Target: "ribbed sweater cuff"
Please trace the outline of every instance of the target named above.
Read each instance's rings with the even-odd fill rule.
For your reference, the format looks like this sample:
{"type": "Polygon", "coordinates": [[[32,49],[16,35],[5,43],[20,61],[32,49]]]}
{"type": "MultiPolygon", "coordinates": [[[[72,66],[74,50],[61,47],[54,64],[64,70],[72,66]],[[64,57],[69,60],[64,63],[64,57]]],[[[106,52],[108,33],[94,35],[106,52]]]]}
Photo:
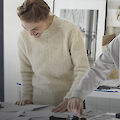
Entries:
{"type": "Polygon", "coordinates": [[[32,95],[30,96],[31,95],[25,96],[27,95],[23,96],[22,95],[22,100],[31,100],[32,102],[32,95]]]}
{"type": "Polygon", "coordinates": [[[85,97],[83,94],[82,95],[80,91],[73,91],[71,97],[69,98],[81,98],[79,99],[84,100],[85,98],[85,97]]]}

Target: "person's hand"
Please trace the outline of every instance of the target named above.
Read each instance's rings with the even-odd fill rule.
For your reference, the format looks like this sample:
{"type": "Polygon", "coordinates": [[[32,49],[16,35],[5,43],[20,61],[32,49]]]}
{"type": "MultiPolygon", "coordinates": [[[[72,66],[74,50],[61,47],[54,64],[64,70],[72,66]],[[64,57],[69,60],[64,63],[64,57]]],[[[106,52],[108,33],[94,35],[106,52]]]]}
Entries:
{"type": "Polygon", "coordinates": [[[56,107],[52,109],[52,112],[66,112],[67,110],[68,99],[67,98],[65,99],[58,105],[56,107]]]}
{"type": "Polygon", "coordinates": [[[83,101],[79,98],[72,98],[70,99],[69,99],[67,107],[67,109],[69,112],[73,112],[77,114],[77,115],[79,118],[83,111],[83,101]]]}
{"type": "Polygon", "coordinates": [[[21,101],[16,101],[16,105],[22,105],[20,106],[27,104],[32,104],[34,103],[30,100],[23,100],[21,101]]]}

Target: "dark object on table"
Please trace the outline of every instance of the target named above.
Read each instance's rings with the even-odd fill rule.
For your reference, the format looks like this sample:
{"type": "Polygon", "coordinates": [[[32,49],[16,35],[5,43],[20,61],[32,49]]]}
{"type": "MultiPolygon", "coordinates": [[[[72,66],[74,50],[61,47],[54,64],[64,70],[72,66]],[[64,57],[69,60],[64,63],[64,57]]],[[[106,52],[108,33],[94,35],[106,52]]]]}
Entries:
{"type": "Polygon", "coordinates": [[[101,89],[99,90],[104,89],[112,89],[110,88],[112,87],[103,85],[101,86],[100,86],[96,89],[101,89]]]}
{"type": "Polygon", "coordinates": [[[86,118],[82,117],[80,118],[76,116],[73,116],[72,120],[88,120],[86,118]]]}
{"type": "Polygon", "coordinates": [[[72,120],[79,120],[79,117],[75,116],[73,116],[72,120]]]}
{"type": "Polygon", "coordinates": [[[78,116],[73,116],[73,118],[72,119],[68,118],[63,118],[51,116],[50,115],[49,120],[87,120],[87,119],[83,117],[82,118],[76,117],[78,116]]]}
{"type": "Polygon", "coordinates": [[[86,109],[85,99],[83,102],[83,109],[86,109]]]}
{"type": "Polygon", "coordinates": [[[0,103],[0,109],[3,108],[4,108],[0,103]]]}
{"type": "Polygon", "coordinates": [[[63,118],[51,116],[50,115],[49,120],[68,120],[65,118],[63,118]]]}
{"type": "Polygon", "coordinates": [[[120,85],[119,85],[115,87],[104,85],[100,86],[96,89],[102,90],[103,89],[120,89],[120,85]]]}
{"type": "Polygon", "coordinates": [[[75,116],[73,116],[72,120],[79,120],[79,117],[75,116]]]}
{"type": "Polygon", "coordinates": [[[120,113],[116,113],[116,118],[119,118],[120,120],[120,113]]]}

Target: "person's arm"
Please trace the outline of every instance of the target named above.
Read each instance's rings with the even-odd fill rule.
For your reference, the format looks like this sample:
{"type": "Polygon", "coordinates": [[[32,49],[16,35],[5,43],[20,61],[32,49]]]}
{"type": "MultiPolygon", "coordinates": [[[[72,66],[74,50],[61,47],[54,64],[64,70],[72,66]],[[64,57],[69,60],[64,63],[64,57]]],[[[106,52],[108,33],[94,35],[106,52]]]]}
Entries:
{"type": "Polygon", "coordinates": [[[33,73],[31,64],[28,58],[28,56],[26,48],[24,41],[25,36],[24,38],[23,35],[20,35],[18,42],[19,55],[20,63],[20,70],[22,78],[23,86],[23,93],[22,100],[28,100],[32,101],[32,95],[33,91],[32,84],[32,77],[33,73]]]}
{"type": "Polygon", "coordinates": [[[78,115],[78,116],[82,114],[82,105],[81,107],[82,99],[83,101],[86,97],[88,95],[99,85],[101,81],[106,80],[108,75],[114,67],[119,68],[119,47],[120,35],[114,39],[106,48],[103,54],[101,54],[99,58],[96,60],[94,65],[88,70],[84,76],[80,81],[78,86],[74,90],[72,93],[71,98],[68,103],[68,107],[67,105],[68,110],[73,112],[74,110],[78,115]]]}
{"type": "Polygon", "coordinates": [[[74,79],[71,87],[69,91],[64,98],[70,98],[71,94],[72,96],[72,91],[76,88],[79,83],[79,82],[89,67],[89,64],[87,56],[86,51],[82,37],[80,30],[76,27],[75,27],[72,32],[69,40],[69,44],[70,50],[71,58],[74,68],[73,67],[74,75],[74,79]]]}
{"type": "Polygon", "coordinates": [[[74,88],[76,88],[76,87],[79,82],[79,81],[83,76],[87,70],[89,66],[88,58],[87,57],[86,50],[84,46],[83,40],[80,32],[78,28],[76,27],[74,27],[71,32],[70,36],[69,37],[69,52],[70,52],[69,54],[71,55],[71,59],[74,67],[73,68],[74,74],[74,78],[73,83],[70,89],[64,98],[62,102],[53,109],[53,112],[63,112],[67,111],[67,108],[68,100],[70,97],[74,88]]]}
{"type": "Polygon", "coordinates": [[[92,92],[103,80],[107,80],[109,74],[115,67],[118,68],[117,64],[119,61],[119,46],[118,37],[116,38],[107,46],[106,46],[105,50],[99,57],[95,62],[93,66],[90,68],[88,70],[85,74],[83,78],[80,80],[79,84],[72,93],[72,96],[70,97],[78,97],[82,99],[83,100],[84,100],[86,96],[92,92]]]}

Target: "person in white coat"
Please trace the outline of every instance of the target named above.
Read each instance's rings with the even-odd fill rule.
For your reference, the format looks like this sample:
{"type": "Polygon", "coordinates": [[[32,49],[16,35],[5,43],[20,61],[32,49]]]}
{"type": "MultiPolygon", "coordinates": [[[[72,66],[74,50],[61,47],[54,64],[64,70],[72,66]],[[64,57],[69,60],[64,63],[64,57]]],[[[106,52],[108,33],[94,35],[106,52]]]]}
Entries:
{"type": "Polygon", "coordinates": [[[93,66],[90,68],[88,70],[80,81],[78,86],[73,90],[71,97],[71,99],[69,99],[68,106],[67,105],[68,111],[76,112],[78,115],[79,117],[82,113],[82,107],[83,101],[94,89],[98,87],[101,82],[102,81],[107,80],[107,78],[109,74],[114,68],[118,69],[120,76],[120,35],[117,36],[117,37],[112,40],[113,41],[109,43],[105,50],[99,57],[95,62],[93,66]]]}

